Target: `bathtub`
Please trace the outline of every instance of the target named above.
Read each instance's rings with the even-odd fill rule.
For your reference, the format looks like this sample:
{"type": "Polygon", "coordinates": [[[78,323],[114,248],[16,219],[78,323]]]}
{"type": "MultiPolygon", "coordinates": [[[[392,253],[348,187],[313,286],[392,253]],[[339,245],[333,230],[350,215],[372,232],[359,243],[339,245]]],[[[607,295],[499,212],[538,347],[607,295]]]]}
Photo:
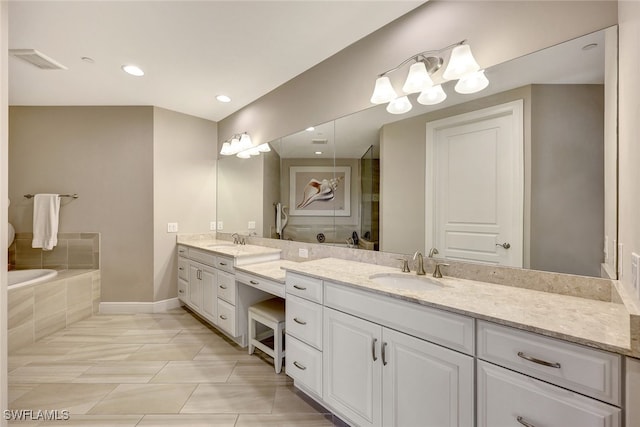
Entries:
{"type": "Polygon", "coordinates": [[[8,271],[7,275],[8,279],[8,288],[16,288],[49,280],[55,277],[59,273],[55,270],[49,269],[28,269],[26,270],[16,270],[8,271]]]}

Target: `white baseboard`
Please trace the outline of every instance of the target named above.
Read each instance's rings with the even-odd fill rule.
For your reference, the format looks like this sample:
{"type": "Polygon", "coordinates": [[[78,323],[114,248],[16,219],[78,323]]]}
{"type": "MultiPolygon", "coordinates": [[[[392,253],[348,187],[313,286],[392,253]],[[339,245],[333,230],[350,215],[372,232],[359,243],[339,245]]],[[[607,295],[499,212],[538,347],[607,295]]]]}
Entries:
{"type": "Polygon", "coordinates": [[[157,313],[162,313],[181,306],[179,299],[177,297],[154,302],[100,302],[99,309],[100,314],[133,314],[144,313],[148,314],[157,313]]]}

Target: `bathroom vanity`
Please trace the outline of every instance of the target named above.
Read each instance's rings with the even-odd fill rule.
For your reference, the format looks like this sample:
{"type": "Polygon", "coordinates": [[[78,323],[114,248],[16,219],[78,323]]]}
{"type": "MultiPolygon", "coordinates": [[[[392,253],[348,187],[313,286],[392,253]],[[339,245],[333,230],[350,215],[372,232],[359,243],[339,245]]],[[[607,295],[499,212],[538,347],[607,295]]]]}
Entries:
{"type": "Polygon", "coordinates": [[[406,426],[419,425],[491,427],[509,425],[531,427],[551,426],[635,426],[638,420],[626,419],[638,371],[638,315],[613,285],[579,297],[580,291],[571,295],[450,277],[439,279],[400,272],[399,268],[327,257],[305,262],[281,261],[279,249],[209,240],[178,241],[179,297],[188,307],[242,345],[246,345],[246,310],[252,303],[276,295],[286,298],[286,374],[293,378],[295,386],[353,426],[406,426]]]}

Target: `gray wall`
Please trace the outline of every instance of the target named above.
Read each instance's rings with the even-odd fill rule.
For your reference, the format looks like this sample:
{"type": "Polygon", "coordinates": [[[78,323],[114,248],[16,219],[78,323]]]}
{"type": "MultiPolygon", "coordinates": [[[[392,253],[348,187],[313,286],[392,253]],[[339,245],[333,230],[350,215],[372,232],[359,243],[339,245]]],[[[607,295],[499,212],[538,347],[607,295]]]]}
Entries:
{"type": "Polygon", "coordinates": [[[9,211],[9,218],[18,232],[31,232],[33,201],[22,197],[28,193],[78,193],[80,197],[76,200],[63,202],[60,212],[60,232],[101,232],[102,301],[153,301],[153,107],[11,107],[9,113],[9,196],[12,202],[9,211]]]}
{"type": "Polygon", "coordinates": [[[533,169],[531,179],[531,268],[565,273],[600,276],[600,264],[603,260],[604,209],[604,87],[600,85],[533,85],[531,109],[531,149],[533,169]]]}
{"type": "Polygon", "coordinates": [[[216,185],[217,123],[210,121],[160,108],[154,107],[153,126],[154,133],[153,144],[153,184],[154,258],[154,301],[177,297],[176,234],[167,232],[167,222],[178,222],[180,233],[195,233],[209,230],[210,222],[215,221],[216,215],[215,195],[216,185]]]}
{"type": "Polygon", "coordinates": [[[376,75],[397,65],[405,59],[423,50],[440,48],[467,38],[480,67],[486,68],[584,34],[617,24],[617,1],[430,1],[424,5],[357,42],[223,120],[219,124],[219,141],[227,139],[234,133],[247,130],[256,142],[266,142],[301,130],[312,124],[323,123],[370,107],[369,100],[376,75]]]}

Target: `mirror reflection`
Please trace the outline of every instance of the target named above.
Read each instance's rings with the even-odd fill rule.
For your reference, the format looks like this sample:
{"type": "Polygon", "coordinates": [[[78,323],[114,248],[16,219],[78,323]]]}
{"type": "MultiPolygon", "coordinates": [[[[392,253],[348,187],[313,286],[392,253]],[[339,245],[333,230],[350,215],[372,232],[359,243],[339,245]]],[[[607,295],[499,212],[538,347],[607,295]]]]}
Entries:
{"type": "Polygon", "coordinates": [[[605,101],[607,91],[615,91],[615,81],[605,83],[605,45],[616,29],[591,34],[485,70],[491,85],[481,93],[462,96],[444,85],[449,96],[441,105],[425,106],[416,103],[410,112],[399,115],[389,114],[383,104],[270,142],[272,151],[250,159],[220,157],[218,165],[218,220],[224,223],[222,231],[371,250],[408,254],[418,250],[444,258],[600,277],[604,245],[611,246],[615,237],[615,213],[605,213],[605,193],[615,193],[615,188],[605,188],[605,147],[618,144],[614,135],[605,141],[605,113],[616,105],[605,101]],[[520,105],[514,120],[505,121],[504,109],[515,103],[520,105]],[[507,143],[495,135],[510,134],[507,143]]]}

